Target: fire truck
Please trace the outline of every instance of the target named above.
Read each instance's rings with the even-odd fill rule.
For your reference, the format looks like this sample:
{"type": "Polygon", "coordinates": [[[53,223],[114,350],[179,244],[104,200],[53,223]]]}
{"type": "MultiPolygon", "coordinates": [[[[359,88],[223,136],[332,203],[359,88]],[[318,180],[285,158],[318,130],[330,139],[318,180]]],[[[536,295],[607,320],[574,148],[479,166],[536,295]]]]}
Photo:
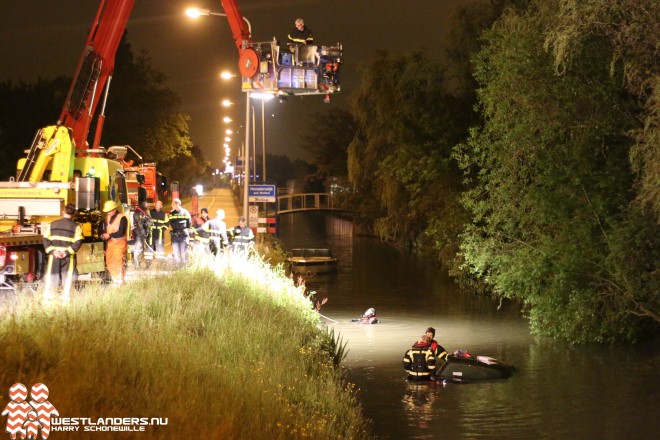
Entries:
{"type": "MultiPolygon", "coordinates": [[[[0,184],[0,289],[15,289],[18,284],[38,282],[44,275],[47,261],[41,235],[47,224],[60,217],[66,204],[74,203],[77,211],[74,219],[83,226],[84,243],[77,253],[77,268],[80,275],[99,276],[105,272],[104,245],[97,233],[102,218],[101,208],[107,200],[115,201],[122,213],[131,206],[131,194],[138,194],[140,183],[139,175],[152,177],[146,182],[153,182],[152,202],[157,200],[157,186],[163,186],[152,163],[135,167],[125,162],[128,146],[101,147],[100,141],[105,119],[105,107],[114,68],[114,57],[136,0],[100,0],[86,42],[64,105],[56,124],[38,130],[24,158],[18,161],[16,177],[0,184]],[[91,123],[96,117],[96,130],[90,147],[88,140],[91,123]]],[[[239,52],[239,69],[242,75],[242,90],[289,95],[323,94],[327,98],[340,90],[338,71],[341,63],[341,45],[307,48],[305,53],[281,54],[275,41],[260,43],[253,42],[248,23],[241,14],[235,0],[221,0],[239,52]]]]}

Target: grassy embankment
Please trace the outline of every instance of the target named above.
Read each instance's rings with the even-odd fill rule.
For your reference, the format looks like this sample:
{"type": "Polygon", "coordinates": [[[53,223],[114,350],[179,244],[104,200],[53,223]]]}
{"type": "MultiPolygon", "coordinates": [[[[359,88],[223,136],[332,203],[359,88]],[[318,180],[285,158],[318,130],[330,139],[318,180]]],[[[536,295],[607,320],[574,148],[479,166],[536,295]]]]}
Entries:
{"type": "MultiPolygon", "coordinates": [[[[50,401],[63,417],[168,417],[168,426],[148,426],[143,433],[74,433],[52,432],[52,438],[131,438],[152,439],[194,438],[222,439],[359,438],[369,437],[351,386],[341,383],[339,370],[333,366],[331,337],[316,327],[318,319],[310,300],[279,271],[259,262],[234,258],[224,260],[212,270],[201,265],[160,277],[142,279],[117,290],[92,286],[65,305],[21,304],[13,316],[5,314],[0,322],[0,385],[6,390],[19,381],[29,388],[35,383],[44,383],[50,390],[50,401]]],[[[8,404],[8,391],[0,391],[0,408],[8,404]]]]}

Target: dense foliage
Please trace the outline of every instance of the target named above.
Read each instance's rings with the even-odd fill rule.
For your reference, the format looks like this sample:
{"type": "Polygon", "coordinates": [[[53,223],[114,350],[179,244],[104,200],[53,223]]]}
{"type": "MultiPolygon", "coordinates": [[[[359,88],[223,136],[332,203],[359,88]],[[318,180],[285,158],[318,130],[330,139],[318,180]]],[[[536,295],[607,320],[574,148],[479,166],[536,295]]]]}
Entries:
{"type": "Polygon", "coordinates": [[[656,218],[635,203],[635,179],[628,158],[635,141],[628,134],[641,128],[639,122],[643,109],[621,86],[626,72],[619,66],[610,64],[614,50],[605,37],[596,33],[583,34],[571,58],[563,63],[561,73],[556,70],[553,55],[543,47],[549,31],[556,26],[560,9],[558,2],[538,2],[523,13],[507,12],[485,36],[487,44],[475,59],[475,75],[480,84],[478,95],[484,122],[457,152],[464,170],[479,170],[471,189],[464,194],[463,203],[472,212],[473,221],[466,226],[461,245],[465,269],[483,281],[499,296],[518,298],[524,302],[535,332],[582,342],[592,340],[633,339],[658,320],[659,305],[657,267],[660,245],[656,218]]]}
{"type": "Polygon", "coordinates": [[[107,121],[104,128],[103,142],[107,145],[128,144],[138,151],[146,162],[157,162],[160,170],[171,180],[177,180],[183,185],[195,183],[206,170],[209,164],[198,146],[194,147],[189,134],[189,115],[178,112],[179,98],[166,84],[167,77],[162,73],[152,68],[150,59],[144,51],[135,56],[125,36],[118,49],[112,87],[107,108],[107,121]]]}
{"type": "Polygon", "coordinates": [[[0,180],[6,180],[11,176],[15,176],[17,160],[25,155],[24,151],[29,148],[36,133],[39,128],[56,123],[67,94],[70,79],[63,77],[59,77],[52,80],[39,79],[34,83],[3,81],[0,85],[0,149],[3,159],[0,163],[0,180]]]}
{"type": "Polygon", "coordinates": [[[382,238],[403,243],[419,243],[429,236],[438,251],[454,245],[459,257],[449,261],[452,273],[476,290],[520,301],[528,314],[533,332],[578,342],[632,340],[659,329],[660,309],[658,262],[660,258],[658,112],[658,80],[657,41],[660,5],[651,1],[494,1],[458,11],[451,35],[449,75],[419,53],[396,57],[383,54],[363,69],[362,86],[355,96],[353,112],[359,127],[349,149],[349,175],[355,189],[355,209],[360,219],[382,238]],[[465,110],[471,102],[476,102],[476,114],[465,110]],[[447,75],[453,82],[453,88],[447,87],[447,75]]]}
{"type": "Polygon", "coordinates": [[[354,98],[353,111],[358,124],[358,131],[349,148],[349,176],[355,191],[355,208],[359,218],[374,219],[373,230],[381,238],[412,246],[425,239],[433,240],[441,248],[453,241],[457,235],[463,216],[462,210],[455,201],[460,187],[460,174],[450,160],[452,146],[465,134],[465,120],[456,109],[456,101],[446,90],[443,83],[444,73],[441,67],[420,53],[402,56],[393,56],[382,52],[378,58],[362,69],[362,83],[354,98]]]}
{"type": "Polygon", "coordinates": [[[317,174],[319,178],[342,178],[348,176],[347,160],[348,148],[356,132],[356,124],[351,112],[334,108],[327,112],[314,114],[312,120],[309,133],[304,137],[302,147],[313,155],[313,163],[318,166],[317,174]]]}

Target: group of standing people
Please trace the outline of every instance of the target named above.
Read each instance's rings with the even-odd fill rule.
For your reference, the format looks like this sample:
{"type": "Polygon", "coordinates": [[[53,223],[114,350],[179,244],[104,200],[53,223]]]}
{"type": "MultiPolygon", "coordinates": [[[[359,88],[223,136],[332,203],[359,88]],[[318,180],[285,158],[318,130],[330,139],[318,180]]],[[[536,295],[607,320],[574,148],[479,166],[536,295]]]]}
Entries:
{"type": "MultiPolygon", "coordinates": [[[[134,209],[132,223],[127,215],[119,211],[117,203],[113,201],[107,201],[102,208],[106,218],[99,226],[98,235],[105,243],[105,263],[108,274],[115,286],[123,284],[125,278],[126,258],[130,243],[132,250],[133,264],[137,269],[143,261],[147,268],[151,267],[152,261],[165,258],[165,231],[170,230],[173,260],[178,264],[186,264],[188,255],[188,247],[192,238],[206,251],[216,255],[232,242],[234,250],[245,251],[254,241],[254,235],[251,229],[246,226],[245,217],[239,217],[239,225],[227,230],[224,210],[218,208],[215,219],[208,219],[208,209],[202,208],[200,216],[193,221],[190,212],[183,207],[180,199],[174,198],[169,213],[164,211],[162,202],[158,200],[150,211],[144,201],[134,209]]],[[[74,220],[76,209],[74,204],[67,204],[62,213],[62,218],[54,221],[43,232],[43,244],[48,258],[45,278],[44,297],[49,298],[61,287],[61,297],[65,300],[69,298],[72,285],[77,276],[75,255],[82,245],[84,239],[81,225],[74,220]]]]}
{"type": "Polygon", "coordinates": [[[225,222],[225,211],[222,209],[217,209],[215,219],[208,219],[208,209],[202,207],[200,217],[196,218],[193,223],[195,240],[203,251],[212,253],[214,256],[223,251],[231,244],[233,250],[237,252],[245,252],[254,241],[254,235],[251,229],[246,226],[246,219],[242,216],[238,218],[238,225],[228,229],[225,222]]]}

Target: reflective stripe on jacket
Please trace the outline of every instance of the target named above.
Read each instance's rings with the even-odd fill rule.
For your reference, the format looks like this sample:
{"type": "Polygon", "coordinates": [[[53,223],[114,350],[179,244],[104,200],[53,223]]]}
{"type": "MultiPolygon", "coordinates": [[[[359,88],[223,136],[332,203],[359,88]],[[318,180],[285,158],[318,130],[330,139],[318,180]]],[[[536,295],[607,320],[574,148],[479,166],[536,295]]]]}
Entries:
{"type": "Polygon", "coordinates": [[[153,225],[151,226],[152,232],[152,237],[160,238],[164,236],[163,232],[168,229],[169,220],[168,216],[166,212],[162,210],[158,211],[154,209],[150,211],[150,216],[153,221],[153,225]]]}
{"type": "Polygon", "coordinates": [[[228,244],[227,238],[227,234],[226,225],[224,221],[216,219],[208,221],[201,227],[201,230],[207,233],[209,239],[214,241],[214,242],[218,248],[223,248],[228,244]]]}
{"type": "Polygon", "coordinates": [[[175,210],[170,212],[169,217],[169,224],[172,229],[171,233],[171,237],[173,241],[180,241],[187,240],[188,237],[186,231],[188,229],[191,227],[191,217],[189,212],[186,209],[182,208],[179,210],[175,210]]]}
{"type": "Polygon", "coordinates": [[[409,375],[410,376],[416,378],[426,378],[431,376],[431,374],[435,372],[435,361],[436,359],[431,348],[427,346],[423,347],[414,347],[410,349],[404,354],[403,363],[404,368],[409,375]]]}
{"type": "Polygon", "coordinates": [[[74,254],[82,245],[83,237],[82,229],[80,225],[71,219],[65,217],[54,221],[47,227],[43,239],[44,247],[47,254],[50,254],[55,251],[64,251],[70,255],[74,254]]]}

